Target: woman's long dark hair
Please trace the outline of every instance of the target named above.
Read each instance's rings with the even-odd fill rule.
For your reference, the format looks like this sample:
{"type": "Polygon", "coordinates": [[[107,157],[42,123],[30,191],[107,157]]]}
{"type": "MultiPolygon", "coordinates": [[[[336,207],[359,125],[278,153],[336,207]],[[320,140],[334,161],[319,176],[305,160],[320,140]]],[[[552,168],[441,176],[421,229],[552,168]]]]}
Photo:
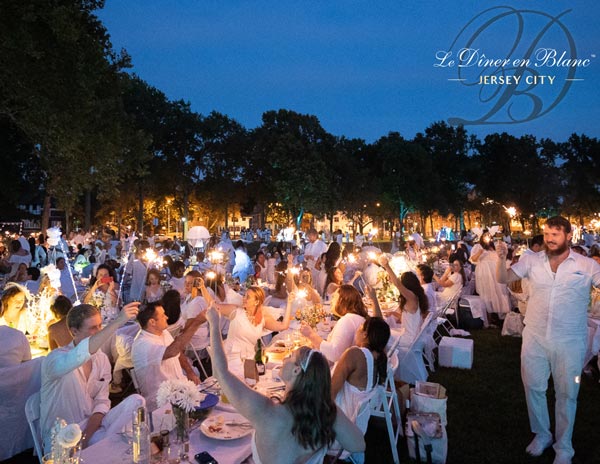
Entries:
{"type": "Polygon", "coordinates": [[[327,295],[327,289],[330,283],[337,283],[334,276],[335,272],[338,268],[334,266],[335,267],[328,268],[326,272],[326,279],[323,292],[324,293],[323,297],[327,295]]]}
{"type": "MultiPolygon", "coordinates": [[[[390,337],[390,327],[382,318],[376,317],[370,317],[363,323],[363,330],[367,336],[368,344],[367,348],[371,351],[377,353],[378,355],[374,360],[374,365],[377,378],[377,383],[382,384],[385,382],[387,375],[387,357],[385,349],[390,337]]],[[[372,379],[368,379],[368,383],[369,385],[372,379]]]]}
{"type": "MultiPolygon", "coordinates": [[[[293,417],[292,434],[302,447],[315,450],[330,445],[335,441],[336,435],[333,429],[337,412],[336,406],[331,397],[331,377],[328,362],[320,352],[313,351],[308,363],[300,372],[293,386],[282,403],[288,408],[293,417]]],[[[305,363],[311,351],[308,347],[302,347],[297,350],[296,359],[297,364],[301,366],[305,363]]]]}
{"type": "Polygon", "coordinates": [[[467,280],[463,264],[460,259],[454,259],[456,260],[452,260],[451,263],[452,264],[456,261],[458,261],[460,264],[460,269],[459,274],[461,275],[462,283],[463,287],[466,284],[467,280]]]}
{"type": "MultiPolygon", "coordinates": [[[[402,285],[412,292],[417,296],[420,310],[422,316],[425,316],[427,314],[429,307],[428,299],[417,277],[413,272],[409,271],[403,273],[400,278],[402,285]]],[[[406,303],[406,299],[401,293],[400,298],[400,308],[403,309],[406,303]]]]}
{"type": "Polygon", "coordinates": [[[338,242],[332,241],[330,244],[328,249],[326,253],[325,266],[325,270],[327,271],[331,268],[337,265],[338,261],[341,256],[341,247],[338,242]]]}

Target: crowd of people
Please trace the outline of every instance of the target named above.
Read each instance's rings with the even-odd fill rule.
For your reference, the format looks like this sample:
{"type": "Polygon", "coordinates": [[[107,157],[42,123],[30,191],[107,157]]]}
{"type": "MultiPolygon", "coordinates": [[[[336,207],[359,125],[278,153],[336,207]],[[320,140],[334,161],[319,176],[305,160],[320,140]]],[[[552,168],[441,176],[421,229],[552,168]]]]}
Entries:
{"type": "Polygon", "coordinates": [[[387,375],[388,355],[386,349],[395,328],[403,327],[396,344],[407,349],[416,338],[429,312],[435,313],[463,295],[478,294],[487,312],[486,327],[498,326],[510,311],[524,314],[523,377],[532,428],[537,437],[526,451],[537,456],[553,442],[544,406],[547,378],[552,373],[557,391],[557,409],[565,412],[556,425],[556,463],[571,462],[570,438],[576,405],[577,387],[570,380],[582,370],[582,327],[592,286],[600,285],[600,259],[597,245],[566,245],[573,235],[567,220],[549,220],[543,235],[533,237],[522,247],[510,242],[510,235],[463,235],[462,240],[444,242],[435,249],[426,246],[418,234],[397,247],[404,250],[391,256],[367,245],[362,247],[334,238],[328,245],[317,231],[310,228],[299,242],[271,242],[271,235],[246,230],[245,241],[231,242],[226,236],[212,240],[201,249],[191,249],[176,240],[158,243],[133,237],[118,240],[113,232],[102,241],[81,231],[59,247],[44,246],[44,238],[26,240],[21,237],[10,242],[11,254],[3,259],[5,286],[0,302],[0,331],[5,341],[0,352],[0,368],[31,360],[29,335],[33,335],[27,301],[42,293],[51,297],[52,317],[46,319],[49,353],[43,363],[41,395],[43,432],[47,445],[54,417],[81,424],[87,446],[122,428],[122,420],[130,420],[130,411],[145,403],[150,410],[157,408],[156,393],[162,380],[187,378],[197,384],[212,373],[234,406],[253,423],[256,433],[253,444],[256,462],[283,462],[281,443],[295,443],[286,456],[317,463],[330,448],[358,454],[364,450],[365,404],[387,375]],[[287,388],[284,400],[278,404],[250,389],[229,371],[226,352],[252,351],[265,332],[284,332],[303,307],[328,304],[337,321],[326,339],[304,321],[299,329],[307,344],[283,363],[282,376],[287,388]],[[109,394],[121,392],[122,366],[133,367],[140,390],[111,410],[109,394]],[[380,309],[386,281],[398,305],[385,313],[380,309]],[[569,320],[555,315],[561,305],[570,306],[575,300],[577,309],[569,320]],[[255,236],[265,240],[251,259],[247,245],[255,236]],[[565,292],[564,299],[550,300],[550,287],[565,292]],[[557,336],[561,343],[549,345],[548,336],[557,336]],[[549,357],[549,364],[541,366],[539,357],[549,357]],[[590,258],[579,256],[589,250],[590,258]]]}

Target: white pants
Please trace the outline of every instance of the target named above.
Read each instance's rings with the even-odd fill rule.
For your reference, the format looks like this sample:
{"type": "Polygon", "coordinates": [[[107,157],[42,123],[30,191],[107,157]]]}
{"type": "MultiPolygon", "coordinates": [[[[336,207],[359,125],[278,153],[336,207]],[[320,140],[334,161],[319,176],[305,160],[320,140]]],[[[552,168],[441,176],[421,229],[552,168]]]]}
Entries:
{"type": "MultiPolygon", "coordinates": [[[[126,426],[131,426],[134,412],[140,407],[145,406],[145,400],[140,394],[131,394],[115,407],[110,409],[108,413],[103,418],[101,427],[94,433],[88,442],[88,446],[96,443],[106,437],[123,431],[126,426]]],[[[80,425],[81,429],[84,430],[88,420],[86,418],[80,425]]]]}
{"type": "Polygon", "coordinates": [[[581,340],[555,340],[547,341],[544,337],[533,333],[526,326],[523,332],[523,340],[521,354],[521,374],[525,390],[530,426],[533,433],[551,437],[549,415],[546,396],[548,380],[552,373],[555,391],[555,416],[556,428],[554,450],[562,455],[573,457],[572,435],[576,412],[579,384],[586,348],[586,341],[584,336],[581,340]]]}

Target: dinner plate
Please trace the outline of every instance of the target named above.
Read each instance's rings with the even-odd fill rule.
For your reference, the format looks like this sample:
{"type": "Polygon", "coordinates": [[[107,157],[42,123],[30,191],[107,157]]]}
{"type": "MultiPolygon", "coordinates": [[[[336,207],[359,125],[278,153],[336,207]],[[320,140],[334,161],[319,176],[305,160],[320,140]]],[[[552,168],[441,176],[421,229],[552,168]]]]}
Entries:
{"type": "Polygon", "coordinates": [[[239,414],[219,414],[205,419],[200,426],[202,433],[208,437],[220,440],[231,440],[238,439],[251,434],[254,429],[250,427],[231,425],[233,423],[246,423],[249,421],[239,414]]]}
{"type": "Polygon", "coordinates": [[[207,393],[205,398],[196,409],[196,410],[200,410],[210,408],[215,406],[219,401],[219,397],[215,394],[207,393]]]}
{"type": "Polygon", "coordinates": [[[276,346],[271,346],[266,349],[267,352],[276,353],[280,353],[278,354],[284,353],[288,350],[287,349],[286,347],[276,346]]]}

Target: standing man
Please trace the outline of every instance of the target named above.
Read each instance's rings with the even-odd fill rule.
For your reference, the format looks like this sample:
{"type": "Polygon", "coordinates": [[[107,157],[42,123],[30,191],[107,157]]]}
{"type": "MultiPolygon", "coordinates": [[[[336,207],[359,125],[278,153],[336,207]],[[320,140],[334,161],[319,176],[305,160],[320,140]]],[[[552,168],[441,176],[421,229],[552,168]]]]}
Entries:
{"type": "Polygon", "coordinates": [[[304,261],[307,265],[307,268],[312,272],[313,282],[316,282],[319,274],[319,270],[315,268],[316,262],[320,259],[321,255],[327,251],[327,245],[319,238],[317,232],[314,228],[310,228],[307,233],[308,242],[305,247],[304,256],[304,261]]]}
{"type": "Polygon", "coordinates": [[[570,222],[563,217],[558,216],[547,219],[544,230],[545,251],[525,255],[507,271],[506,264],[507,246],[502,242],[497,243],[497,253],[500,258],[497,265],[497,281],[505,284],[525,277],[529,279],[529,297],[521,354],[521,372],[525,391],[531,430],[536,435],[525,451],[532,456],[539,456],[553,443],[546,397],[548,378],[552,375],[556,393],[555,410],[556,426],[554,448],[556,455],[554,464],[570,464],[574,453],[572,445],[572,435],[576,411],[579,383],[586,351],[587,329],[587,312],[592,285],[600,286],[600,265],[594,261],[571,251],[568,244],[572,236],[570,222]]]}
{"type": "Polygon", "coordinates": [[[70,344],[52,351],[43,361],[41,375],[41,415],[40,420],[45,449],[49,450],[51,446],[51,429],[57,417],[64,419],[67,423],[78,423],[83,433],[83,447],[95,443],[109,434],[121,432],[124,425],[130,423],[133,411],[146,403],[141,396],[135,394],[128,397],[113,409],[109,399],[109,385],[111,381],[111,367],[108,358],[100,348],[112,337],[118,328],[137,316],[139,302],[132,302],[123,308],[116,319],[103,328],[101,315],[97,308],[88,304],[83,304],[73,307],[67,315],[67,325],[74,339],[70,344]]]}

